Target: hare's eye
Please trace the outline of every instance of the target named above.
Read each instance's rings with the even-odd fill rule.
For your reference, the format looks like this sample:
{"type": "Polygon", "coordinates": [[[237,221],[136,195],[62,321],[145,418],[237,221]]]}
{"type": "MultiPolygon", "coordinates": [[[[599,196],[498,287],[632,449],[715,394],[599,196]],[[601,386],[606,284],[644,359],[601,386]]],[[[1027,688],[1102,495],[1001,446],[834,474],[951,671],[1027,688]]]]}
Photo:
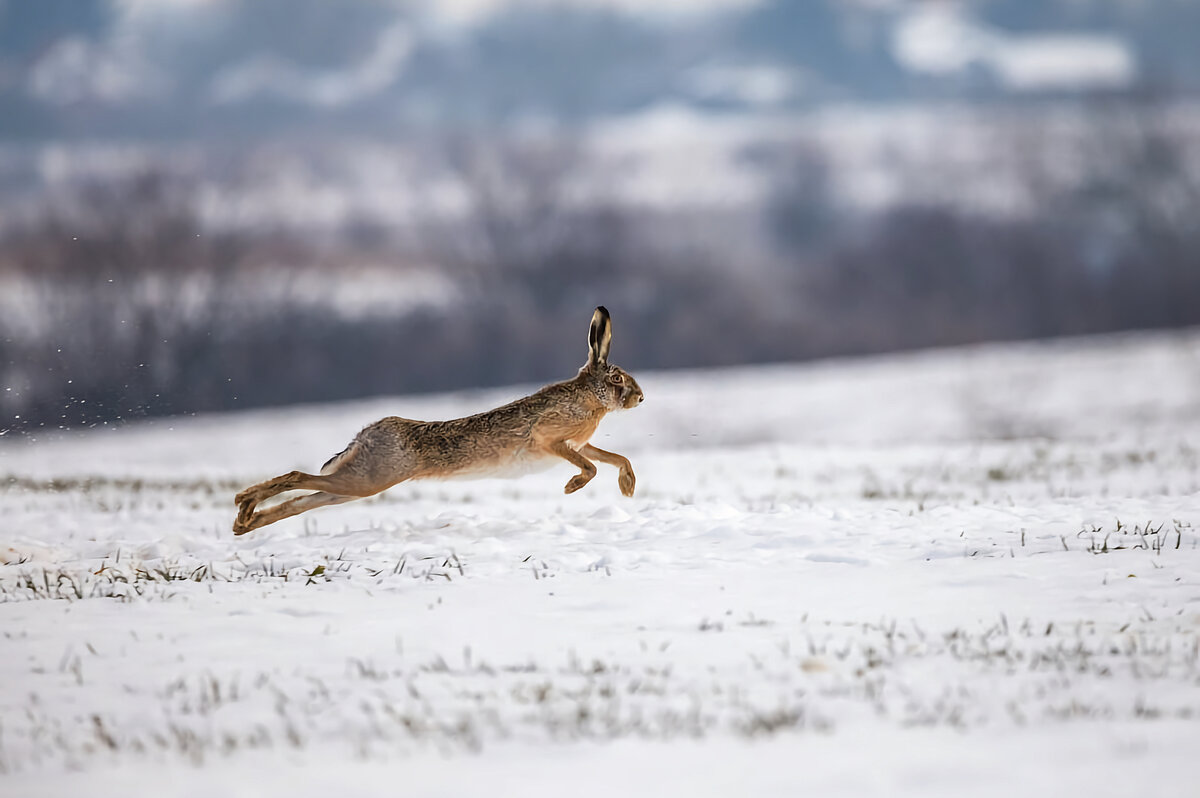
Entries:
{"type": "Polygon", "coordinates": [[[624,378],[622,374],[617,373],[611,376],[610,380],[613,384],[620,385],[624,383],[624,378]]]}

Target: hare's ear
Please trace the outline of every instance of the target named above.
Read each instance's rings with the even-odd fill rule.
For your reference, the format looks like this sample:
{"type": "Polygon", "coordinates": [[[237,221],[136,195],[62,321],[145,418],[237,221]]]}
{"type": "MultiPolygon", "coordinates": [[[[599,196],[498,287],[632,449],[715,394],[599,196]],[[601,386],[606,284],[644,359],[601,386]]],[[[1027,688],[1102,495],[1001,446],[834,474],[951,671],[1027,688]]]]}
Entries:
{"type": "Polygon", "coordinates": [[[611,341],[611,323],[609,313],[605,307],[599,305],[594,312],[589,332],[589,347],[588,368],[606,367],[611,341]]]}

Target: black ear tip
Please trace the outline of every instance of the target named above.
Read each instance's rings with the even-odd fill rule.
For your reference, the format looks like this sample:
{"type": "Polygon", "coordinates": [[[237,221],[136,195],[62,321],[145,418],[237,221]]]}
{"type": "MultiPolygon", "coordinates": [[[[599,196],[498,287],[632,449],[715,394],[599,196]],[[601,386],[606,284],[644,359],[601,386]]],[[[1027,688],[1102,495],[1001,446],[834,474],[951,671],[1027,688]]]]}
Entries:
{"type": "Polygon", "coordinates": [[[596,308],[596,312],[600,313],[603,317],[608,318],[610,315],[606,307],[601,305],[596,308]]]}

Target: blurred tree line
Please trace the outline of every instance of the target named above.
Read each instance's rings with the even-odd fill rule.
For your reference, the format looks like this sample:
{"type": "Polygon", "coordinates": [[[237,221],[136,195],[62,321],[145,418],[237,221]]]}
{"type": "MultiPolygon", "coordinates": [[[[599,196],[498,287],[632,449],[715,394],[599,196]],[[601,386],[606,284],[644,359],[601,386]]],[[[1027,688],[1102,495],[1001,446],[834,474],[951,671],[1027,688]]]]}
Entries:
{"type": "Polygon", "coordinates": [[[445,146],[446,163],[464,192],[459,211],[420,219],[415,238],[401,247],[363,225],[335,241],[318,242],[288,230],[213,231],[200,224],[194,184],[161,169],[89,185],[6,235],[0,245],[0,278],[7,294],[0,332],[0,430],[103,423],[125,418],[557,379],[582,364],[590,309],[605,303],[615,314],[614,360],[629,368],[695,367],[858,354],[1006,339],[1021,339],[1200,324],[1200,184],[1196,154],[1149,109],[1133,103],[1105,113],[1071,149],[1084,178],[1062,186],[1044,178],[1051,164],[1031,129],[1019,175],[1034,206],[1024,215],[1000,216],[942,203],[902,202],[871,214],[840,209],[831,189],[829,160],[812,146],[777,147],[765,155],[772,181],[765,201],[747,226],[720,217],[685,219],[639,207],[576,179],[592,155],[575,140],[451,139],[445,146]],[[303,299],[295,289],[300,274],[321,273],[328,280],[356,280],[352,263],[366,249],[395,262],[397,291],[411,263],[433,263],[455,288],[451,302],[416,305],[393,314],[349,314],[303,299]]]}
{"type": "Polygon", "coordinates": [[[799,293],[809,301],[822,354],[849,354],[1012,339],[1032,339],[1127,330],[1179,327],[1200,323],[1200,151],[1194,137],[1175,127],[1156,98],[1091,101],[1084,109],[1083,130],[1063,147],[1047,147],[1055,134],[1033,119],[1017,140],[1001,143],[1016,149],[1015,181],[1031,206],[1021,215],[993,215],[942,203],[903,202],[863,220],[831,215],[824,163],[807,152],[795,159],[788,178],[778,182],[770,212],[775,240],[801,270],[799,293]],[[1065,171],[1077,172],[1080,178],[1064,182],[1050,176],[1065,171]]]}

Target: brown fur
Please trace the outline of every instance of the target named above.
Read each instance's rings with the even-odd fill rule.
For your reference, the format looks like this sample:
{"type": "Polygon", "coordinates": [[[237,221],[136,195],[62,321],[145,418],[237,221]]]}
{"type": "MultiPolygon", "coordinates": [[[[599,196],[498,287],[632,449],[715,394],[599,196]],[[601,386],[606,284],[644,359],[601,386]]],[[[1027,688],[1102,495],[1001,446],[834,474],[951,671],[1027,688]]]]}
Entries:
{"type": "Polygon", "coordinates": [[[607,311],[602,306],[595,311],[589,333],[589,361],[573,379],[548,385],[535,393],[494,410],[459,419],[427,422],[389,416],[364,428],[344,451],[330,459],[317,475],[294,471],[242,490],[234,499],[240,510],[232,528],[236,536],[308,510],[373,495],[405,480],[480,475],[533,466],[559,458],[578,466],[581,472],[570,479],[563,490],[569,494],[585,486],[597,473],[593,460],[618,467],[618,486],[625,496],[633,496],[636,480],[629,459],[587,444],[602,418],[612,410],[633,408],[643,400],[642,390],[628,373],[606,362],[612,331],[607,311]],[[257,504],[291,489],[317,491],[256,512],[257,504]]]}

